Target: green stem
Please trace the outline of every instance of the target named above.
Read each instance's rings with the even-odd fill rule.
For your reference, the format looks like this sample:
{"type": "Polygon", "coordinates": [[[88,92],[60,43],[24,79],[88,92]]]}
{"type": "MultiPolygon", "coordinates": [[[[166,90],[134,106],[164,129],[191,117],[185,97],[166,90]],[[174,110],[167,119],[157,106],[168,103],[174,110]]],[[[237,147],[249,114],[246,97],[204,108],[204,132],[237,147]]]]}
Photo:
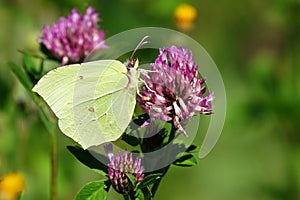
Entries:
{"type": "Polygon", "coordinates": [[[50,190],[51,200],[57,200],[57,141],[55,132],[54,131],[51,135],[51,148],[50,152],[51,162],[51,186],[50,190]]]}
{"type": "Polygon", "coordinates": [[[168,143],[172,142],[172,141],[175,137],[176,132],[177,130],[173,124],[172,125],[172,126],[169,137],[168,142],[168,143]]]}
{"type": "MultiPolygon", "coordinates": [[[[161,178],[153,184],[153,186],[151,190],[152,196],[153,197],[154,197],[160,184],[162,179],[168,171],[171,165],[169,165],[167,166],[161,170],[162,175],[163,174],[161,178]]],[[[169,135],[168,142],[168,143],[172,142],[172,141],[175,137],[176,132],[177,130],[174,126],[173,124],[169,135]]]]}
{"type": "Polygon", "coordinates": [[[50,117],[47,116],[43,108],[45,108],[41,105],[39,105],[39,108],[41,120],[46,128],[50,135],[50,160],[51,158],[50,164],[51,168],[50,179],[50,199],[53,200],[57,200],[57,145],[56,130],[56,126],[55,126],[51,123],[49,119],[50,117]]]}
{"type": "Polygon", "coordinates": [[[152,197],[154,198],[155,195],[160,184],[162,179],[165,175],[169,169],[170,167],[170,165],[166,166],[168,167],[163,168],[162,174],[163,174],[161,178],[154,183],[152,189],[151,188],[152,197]]]}

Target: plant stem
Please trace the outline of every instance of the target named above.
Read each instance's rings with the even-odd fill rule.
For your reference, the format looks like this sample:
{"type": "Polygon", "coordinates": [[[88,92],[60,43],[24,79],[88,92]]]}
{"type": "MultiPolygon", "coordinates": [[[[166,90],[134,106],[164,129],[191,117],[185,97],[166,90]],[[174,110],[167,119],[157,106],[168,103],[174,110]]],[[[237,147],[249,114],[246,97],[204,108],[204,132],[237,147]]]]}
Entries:
{"type": "MultiPolygon", "coordinates": [[[[162,175],[163,174],[161,178],[154,183],[152,189],[151,188],[152,197],[154,197],[160,184],[162,179],[168,171],[171,165],[171,164],[167,166],[161,170],[162,175]]],[[[168,143],[172,142],[172,141],[175,137],[176,132],[177,130],[174,126],[173,124],[169,135],[168,142],[168,143]]]]}
{"type": "Polygon", "coordinates": [[[51,135],[51,145],[50,149],[51,163],[51,181],[50,196],[51,200],[57,200],[57,144],[56,135],[54,131],[51,135]]]}
{"type": "Polygon", "coordinates": [[[50,116],[47,116],[47,115],[44,110],[45,107],[41,105],[37,104],[39,105],[39,113],[42,121],[50,135],[50,160],[51,158],[50,165],[51,169],[50,178],[50,199],[53,200],[57,200],[57,147],[56,130],[57,130],[55,125],[53,125],[49,119],[50,119],[50,116]]]}
{"type": "Polygon", "coordinates": [[[170,165],[166,166],[168,167],[163,168],[162,173],[163,174],[161,178],[154,183],[152,189],[151,188],[152,197],[154,197],[160,184],[162,179],[165,175],[169,169],[170,167],[170,165]]]}

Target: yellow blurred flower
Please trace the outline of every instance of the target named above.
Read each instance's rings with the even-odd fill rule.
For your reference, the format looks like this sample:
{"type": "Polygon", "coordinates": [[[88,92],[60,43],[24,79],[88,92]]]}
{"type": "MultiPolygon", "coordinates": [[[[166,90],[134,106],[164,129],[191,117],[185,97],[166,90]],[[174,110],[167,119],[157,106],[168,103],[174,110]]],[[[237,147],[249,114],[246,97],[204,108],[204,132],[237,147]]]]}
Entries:
{"type": "Polygon", "coordinates": [[[196,8],[190,5],[186,4],[181,4],[175,8],[174,15],[176,22],[176,24],[179,30],[187,32],[191,30],[193,26],[193,23],[197,16],[197,12],[196,8]]]}
{"type": "Polygon", "coordinates": [[[24,189],[25,184],[24,181],[24,177],[19,173],[9,173],[1,178],[0,181],[0,200],[15,200],[21,193],[24,189]]]}

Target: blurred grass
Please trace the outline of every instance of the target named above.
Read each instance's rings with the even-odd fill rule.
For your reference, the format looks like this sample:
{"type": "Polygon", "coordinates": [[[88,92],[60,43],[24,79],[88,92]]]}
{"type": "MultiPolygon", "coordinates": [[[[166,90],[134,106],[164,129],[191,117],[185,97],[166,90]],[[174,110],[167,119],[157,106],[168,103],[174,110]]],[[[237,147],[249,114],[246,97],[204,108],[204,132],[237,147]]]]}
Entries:
{"type": "MultiPolygon", "coordinates": [[[[234,199],[291,200],[300,199],[300,138],[299,134],[300,124],[300,77],[300,2],[296,0],[260,1],[244,0],[216,1],[184,1],[193,5],[199,10],[194,29],[188,34],[204,46],[216,63],[223,77],[227,93],[228,103],[226,123],[221,137],[213,151],[195,167],[187,169],[172,167],[169,173],[162,183],[157,194],[157,199],[190,199],[229,200],[234,199]]],[[[21,64],[19,49],[34,51],[38,49],[36,39],[44,24],[52,24],[57,21],[59,16],[67,16],[71,8],[78,7],[82,13],[86,5],[94,5],[103,20],[101,26],[106,32],[108,37],[128,29],[147,26],[157,26],[175,29],[173,14],[175,7],[183,1],[164,0],[142,1],[135,0],[91,1],[86,2],[66,0],[61,1],[29,0],[0,0],[0,95],[0,176],[14,170],[25,173],[26,189],[22,199],[47,199],[49,195],[49,137],[39,120],[36,108],[5,63],[10,60],[21,64]]],[[[66,149],[66,145],[74,144],[71,140],[59,133],[58,151],[59,161],[59,199],[72,199],[80,188],[86,183],[99,177],[78,162],[66,149]]]]}

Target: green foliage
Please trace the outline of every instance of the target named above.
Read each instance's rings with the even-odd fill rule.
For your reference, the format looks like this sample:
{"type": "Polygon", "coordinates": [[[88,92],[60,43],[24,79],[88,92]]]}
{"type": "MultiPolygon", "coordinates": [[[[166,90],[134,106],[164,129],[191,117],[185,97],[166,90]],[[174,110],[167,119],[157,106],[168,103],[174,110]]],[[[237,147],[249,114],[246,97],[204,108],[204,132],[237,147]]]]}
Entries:
{"type": "Polygon", "coordinates": [[[83,164],[87,166],[92,169],[96,169],[100,170],[106,174],[107,174],[108,170],[106,165],[99,161],[100,160],[106,163],[108,163],[108,159],[102,155],[95,152],[94,151],[92,155],[89,150],[85,150],[78,146],[67,146],[68,150],[83,164]]]}
{"type": "Polygon", "coordinates": [[[154,173],[156,174],[150,174],[146,176],[143,180],[138,186],[137,188],[140,189],[142,189],[151,185],[162,177],[163,174],[159,173],[154,173]]]}
{"type": "Polygon", "coordinates": [[[38,69],[37,68],[38,64],[37,66],[35,62],[34,64],[33,58],[30,56],[26,54],[24,54],[23,57],[23,67],[28,76],[29,78],[30,76],[31,82],[36,82],[41,76],[42,72],[42,68],[38,69]]]}
{"type": "Polygon", "coordinates": [[[126,174],[127,178],[129,179],[130,183],[133,187],[134,189],[136,187],[136,183],[135,176],[131,174],[126,174]]]}
{"type": "Polygon", "coordinates": [[[106,200],[107,192],[109,188],[106,184],[105,181],[107,180],[98,180],[100,181],[96,181],[89,183],[82,188],[77,195],[75,199],[76,200],[106,200]]]}
{"type": "Polygon", "coordinates": [[[185,167],[194,166],[197,164],[197,160],[195,156],[189,153],[183,152],[184,153],[179,153],[181,154],[177,157],[179,157],[176,161],[175,160],[173,164],[179,166],[185,167]]]}
{"type": "Polygon", "coordinates": [[[31,90],[33,86],[33,84],[28,76],[22,68],[23,67],[21,67],[13,62],[8,62],[8,66],[9,65],[11,69],[17,77],[24,87],[25,89],[31,93],[31,90]]]}
{"type": "Polygon", "coordinates": [[[153,199],[152,196],[151,192],[149,188],[150,187],[143,187],[142,189],[138,189],[134,198],[136,200],[151,200],[153,199]]]}
{"type": "Polygon", "coordinates": [[[140,144],[140,140],[137,138],[133,136],[127,134],[123,134],[122,136],[122,140],[124,141],[128,144],[132,146],[138,146],[140,144]]]}
{"type": "Polygon", "coordinates": [[[185,152],[180,153],[177,155],[177,159],[173,162],[174,165],[179,166],[186,167],[195,166],[197,163],[197,156],[199,152],[200,147],[198,147],[195,145],[190,145],[185,152]]]}

